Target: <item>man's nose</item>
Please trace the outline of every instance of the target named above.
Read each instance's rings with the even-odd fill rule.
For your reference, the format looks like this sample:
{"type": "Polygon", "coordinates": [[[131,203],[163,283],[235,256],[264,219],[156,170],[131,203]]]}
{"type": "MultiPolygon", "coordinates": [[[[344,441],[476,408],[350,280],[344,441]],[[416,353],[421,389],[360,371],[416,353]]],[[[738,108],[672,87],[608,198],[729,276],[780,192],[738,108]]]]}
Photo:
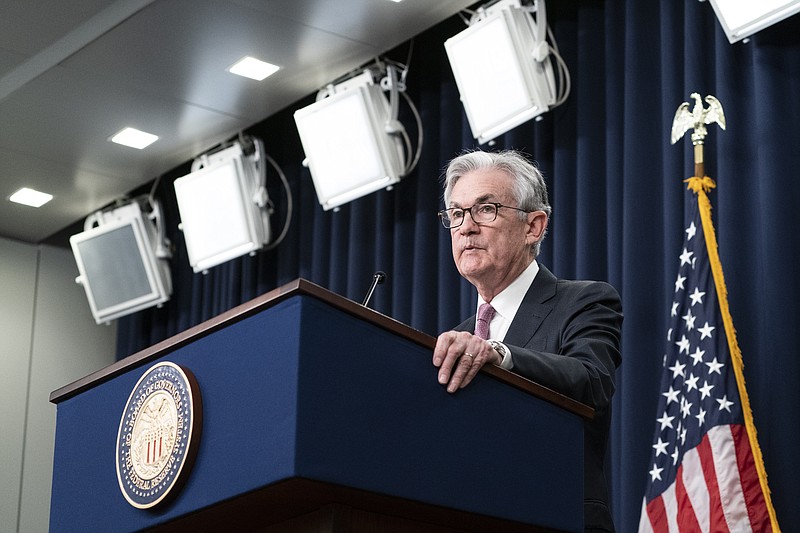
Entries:
{"type": "Polygon", "coordinates": [[[469,210],[464,210],[464,218],[461,225],[459,229],[461,233],[471,233],[476,232],[479,226],[474,220],[472,216],[472,212],[469,210]]]}

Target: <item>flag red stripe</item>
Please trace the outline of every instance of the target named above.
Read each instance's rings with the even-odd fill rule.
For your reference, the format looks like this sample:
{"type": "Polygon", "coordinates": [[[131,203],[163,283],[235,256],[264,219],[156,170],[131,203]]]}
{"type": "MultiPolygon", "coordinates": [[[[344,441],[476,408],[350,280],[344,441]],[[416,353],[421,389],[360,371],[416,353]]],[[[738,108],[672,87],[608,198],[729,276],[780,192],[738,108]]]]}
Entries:
{"type": "MultiPolygon", "coordinates": [[[[708,435],[705,435],[696,449],[699,455],[704,477],[708,491],[709,503],[709,512],[711,531],[727,532],[729,530],[722,506],[720,492],[714,461],[713,452],[709,440],[708,435]]],[[[723,461],[731,458],[718,457],[716,461],[723,461]]]]}
{"type": "Polygon", "coordinates": [[[675,484],[675,492],[677,504],[677,522],[680,531],[701,531],[695,512],[695,510],[688,495],[683,481],[684,467],[680,466],[677,472],[675,484]]]}
{"type": "Polygon", "coordinates": [[[710,530],[710,511],[708,487],[704,477],[702,464],[700,456],[697,450],[691,450],[684,455],[682,464],[683,470],[682,481],[684,485],[688,496],[692,503],[700,530],[706,532],[710,530]]]}
{"type": "Polygon", "coordinates": [[[767,532],[772,531],[771,523],[755,465],[749,440],[745,427],[740,425],[730,427],[735,445],[736,457],[741,483],[751,525],[753,530],[767,532]]]}
{"type": "Polygon", "coordinates": [[[667,520],[666,510],[662,496],[659,496],[647,504],[647,513],[654,533],[669,533],[668,521],[667,520]]]}
{"type": "MultiPolygon", "coordinates": [[[[722,506],[722,502],[719,485],[717,478],[717,471],[714,465],[714,454],[710,444],[707,433],[697,447],[697,452],[700,457],[700,463],[703,468],[703,477],[708,488],[708,513],[711,520],[711,531],[729,531],[727,522],[725,519],[725,511],[722,506]]],[[[717,462],[725,461],[726,457],[717,457],[717,462]]]]}

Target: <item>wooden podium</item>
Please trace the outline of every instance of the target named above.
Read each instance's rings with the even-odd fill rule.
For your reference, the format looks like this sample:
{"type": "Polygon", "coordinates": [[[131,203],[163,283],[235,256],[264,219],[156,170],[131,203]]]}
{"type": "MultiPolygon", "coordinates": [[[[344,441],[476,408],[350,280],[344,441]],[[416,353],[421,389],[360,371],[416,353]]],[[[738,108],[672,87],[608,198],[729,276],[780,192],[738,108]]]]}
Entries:
{"type": "Polygon", "coordinates": [[[450,395],[437,382],[430,356],[436,339],[306,281],[298,280],[51,393],[50,400],[57,404],[57,416],[50,531],[307,531],[581,531],[583,519],[583,418],[593,416],[590,408],[496,367],[486,367],[469,387],[450,395]],[[192,371],[202,396],[202,431],[195,461],[182,487],[174,489],[170,500],[150,509],[139,509],[126,502],[116,477],[116,443],[121,417],[138,379],[153,365],[166,360],[192,371]]]}

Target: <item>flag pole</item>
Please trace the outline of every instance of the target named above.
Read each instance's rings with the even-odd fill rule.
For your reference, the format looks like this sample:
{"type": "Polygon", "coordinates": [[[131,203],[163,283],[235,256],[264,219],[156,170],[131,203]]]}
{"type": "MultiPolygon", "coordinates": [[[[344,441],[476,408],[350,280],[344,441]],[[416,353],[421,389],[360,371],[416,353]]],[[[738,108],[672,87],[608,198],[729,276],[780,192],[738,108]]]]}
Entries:
{"type": "Polygon", "coordinates": [[[732,366],[735,374],[750,446],[773,532],[780,532],[767,481],[767,476],[762,454],[757,438],[757,434],[748,395],[746,390],[743,369],[743,360],[729,308],[726,285],[719,255],[717,242],[711,214],[711,204],[707,194],[711,189],[716,187],[714,180],[705,175],[704,158],[704,142],[707,132],[705,124],[718,123],[721,128],[725,130],[725,116],[720,102],[714,96],[708,95],[704,99],[710,106],[704,109],[699,93],[692,93],[691,97],[696,101],[693,110],[689,113],[689,104],[685,102],[681,104],[676,112],[672,127],[671,143],[675,144],[691,127],[693,131],[691,137],[694,148],[694,176],[686,181],[689,189],[697,195],[699,208],[712,274],[717,291],[718,299],[731,357],[732,366]]]}

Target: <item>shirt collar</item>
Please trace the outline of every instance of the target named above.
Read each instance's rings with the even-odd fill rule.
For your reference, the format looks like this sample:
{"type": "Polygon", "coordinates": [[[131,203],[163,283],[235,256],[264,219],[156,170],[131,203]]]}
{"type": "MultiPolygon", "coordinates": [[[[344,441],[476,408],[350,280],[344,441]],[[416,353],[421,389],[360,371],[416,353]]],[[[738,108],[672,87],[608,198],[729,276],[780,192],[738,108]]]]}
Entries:
{"type": "MultiPolygon", "coordinates": [[[[507,287],[493,298],[491,304],[498,314],[508,320],[512,320],[520,306],[524,297],[534,280],[539,270],[539,266],[537,261],[533,260],[529,266],[507,287]]],[[[477,310],[485,302],[480,295],[478,295],[477,310]]]]}

